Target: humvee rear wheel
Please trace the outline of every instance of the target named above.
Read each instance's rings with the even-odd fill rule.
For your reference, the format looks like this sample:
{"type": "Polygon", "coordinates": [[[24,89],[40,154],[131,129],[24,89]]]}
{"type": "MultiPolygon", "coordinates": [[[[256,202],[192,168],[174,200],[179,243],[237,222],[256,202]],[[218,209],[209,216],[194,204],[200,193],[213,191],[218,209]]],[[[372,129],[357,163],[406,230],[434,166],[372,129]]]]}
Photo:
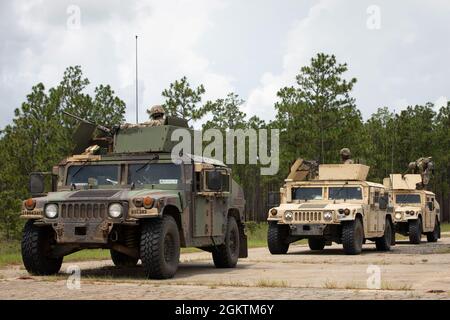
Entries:
{"type": "Polygon", "coordinates": [[[175,274],[178,268],[180,253],[180,239],[178,227],[173,217],[166,215],[162,218],[156,219],[150,219],[143,224],[141,230],[140,251],[140,255],[145,272],[148,277],[154,279],[163,279],[172,278],[175,274]]]}
{"type": "Polygon", "coordinates": [[[111,258],[115,266],[120,267],[132,267],[136,266],[139,259],[137,258],[132,257],[112,249],[110,251],[111,258]]]}
{"type": "Polygon", "coordinates": [[[227,228],[225,236],[225,240],[224,244],[217,246],[212,249],[212,255],[214,263],[217,268],[234,268],[238,262],[239,254],[239,229],[236,221],[234,217],[230,216],[227,223],[227,228]]]}
{"type": "Polygon", "coordinates": [[[422,222],[421,218],[417,218],[419,219],[409,221],[409,239],[411,244],[419,244],[421,243],[422,229],[422,222]]]}
{"type": "Polygon", "coordinates": [[[350,221],[343,223],[342,234],[342,239],[343,249],[345,254],[352,255],[356,255],[362,253],[362,248],[364,237],[364,233],[363,226],[361,220],[358,218],[353,221],[350,221]]]}
{"type": "Polygon", "coordinates": [[[428,233],[427,234],[427,241],[430,242],[437,242],[440,237],[440,225],[436,218],[434,230],[432,232],[428,233]]]}
{"type": "Polygon", "coordinates": [[[52,250],[51,245],[55,243],[54,232],[50,227],[38,227],[34,225],[34,221],[30,220],[24,225],[21,247],[22,257],[25,268],[30,274],[37,275],[50,275],[58,273],[62,265],[63,257],[51,257],[52,250]]]}
{"type": "Polygon", "coordinates": [[[278,225],[277,222],[269,222],[268,235],[268,247],[271,254],[287,254],[289,247],[289,243],[287,242],[287,238],[289,234],[289,226],[285,225],[278,225]]]}
{"type": "Polygon", "coordinates": [[[324,238],[309,238],[308,241],[309,248],[312,250],[323,250],[326,242],[324,238]]]}
{"type": "Polygon", "coordinates": [[[378,238],[375,239],[376,247],[377,251],[389,251],[391,247],[392,240],[392,236],[393,232],[392,233],[393,228],[391,223],[389,219],[386,219],[385,226],[384,234],[382,237],[378,238]]]}

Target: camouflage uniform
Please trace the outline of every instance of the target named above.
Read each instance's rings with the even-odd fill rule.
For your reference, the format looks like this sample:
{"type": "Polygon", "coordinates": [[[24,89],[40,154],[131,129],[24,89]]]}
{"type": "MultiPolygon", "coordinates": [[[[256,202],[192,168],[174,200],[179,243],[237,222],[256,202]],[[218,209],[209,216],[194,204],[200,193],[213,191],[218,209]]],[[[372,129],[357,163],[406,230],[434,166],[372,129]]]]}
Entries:
{"type": "Polygon", "coordinates": [[[348,148],[344,148],[340,150],[340,154],[341,160],[343,164],[352,164],[354,163],[352,159],[351,158],[351,153],[349,149],[348,148]]]}
{"type": "Polygon", "coordinates": [[[433,173],[434,169],[434,164],[431,157],[424,157],[420,158],[414,162],[410,162],[408,166],[409,169],[414,173],[418,173],[421,175],[422,179],[421,187],[424,187],[429,184],[430,178],[433,173]]]}
{"type": "Polygon", "coordinates": [[[128,123],[121,126],[122,129],[131,128],[139,128],[146,127],[159,126],[164,125],[165,121],[165,111],[163,107],[159,105],[157,105],[147,109],[147,113],[149,114],[150,118],[151,119],[143,123],[137,124],[130,124],[128,123]]]}

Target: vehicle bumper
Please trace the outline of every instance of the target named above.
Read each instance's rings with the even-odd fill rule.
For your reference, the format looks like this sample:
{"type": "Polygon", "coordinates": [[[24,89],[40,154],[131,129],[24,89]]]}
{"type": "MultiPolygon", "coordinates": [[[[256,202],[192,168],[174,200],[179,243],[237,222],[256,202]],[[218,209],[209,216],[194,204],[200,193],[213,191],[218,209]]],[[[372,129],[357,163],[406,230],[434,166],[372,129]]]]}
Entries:
{"type": "Polygon", "coordinates": [[[322,236],[324,233],[325,228],[329,225],[327,224],[293,224],[291,225],[290,226],[290,234],[293,236],[322,236]]]}

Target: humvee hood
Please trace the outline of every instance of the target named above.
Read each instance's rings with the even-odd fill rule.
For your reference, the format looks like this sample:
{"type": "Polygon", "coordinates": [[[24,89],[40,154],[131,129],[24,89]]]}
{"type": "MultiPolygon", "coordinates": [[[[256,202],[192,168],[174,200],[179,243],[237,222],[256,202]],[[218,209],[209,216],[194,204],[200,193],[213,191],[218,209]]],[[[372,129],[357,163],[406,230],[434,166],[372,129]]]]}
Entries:
{"type": "Polygon", "coordinates": [[[310,203],[286,203],[280,205],[279,208],[283,210],[305,210],[317,211],[336,210],[348,208],[349,209],[356,209],[361,207],[361,204],[351,203],[310,203]]]}
{"type": "Polygon", "coordinates": [[[155,189],[151,190],[147,189],[142,190],[118,189],[93,189],[91,190],[63,191],[50,193],[45,197],[39,199],[40,202],[46,202],[77,201],[96,200],[119,201],[126,201],[138,197],[142,197],[149,196],[157,199],[169,197],[178,197],[178,193],[173,190],[161,190],[155,189]]]}

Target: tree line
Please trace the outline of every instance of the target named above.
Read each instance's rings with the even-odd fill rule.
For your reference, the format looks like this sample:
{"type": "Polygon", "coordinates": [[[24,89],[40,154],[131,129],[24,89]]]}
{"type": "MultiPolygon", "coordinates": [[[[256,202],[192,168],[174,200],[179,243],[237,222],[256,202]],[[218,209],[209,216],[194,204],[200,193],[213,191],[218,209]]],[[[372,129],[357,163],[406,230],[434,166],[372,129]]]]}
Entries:
{"type": "MultiPolygon", "coordinates": [[[[224,132],[230,129],[263,128],[275,128],[280,130],[280,169],[276,176],[260,176],[258,165],[232,165],[234,178],[242,185],[245,193],[247,218],[260,221],[265,220],[269,191],[278,191],[292,163],[298,157],[317,160],[321,163],[338,163],[341,147],[350,147],[355,160],[371,166],[370,179],[379,183],[392,172],[399,173],[405,172],[408,163],[424,156],[432,156],[435,164],[435,172],[430,187],[437,195],[447,219],[450,189],[450,102],[438,110],[432,103],[411,106],[394,114],[387,106],[381,107],[365,121],[351,93],[358,79],[347,76],[348,68],[347,63],[339,63],[334,55],[320,53],[313,57],[308,65],[302,67],[291,86],[280,88],[275,105],[276,116],[272,121],[266,122],[255,116],[249,118],[242,110],[244,102],[237,94],[232,92],[222,98],[211,101],[204,101],[205,87],[201,85],[193,88],[186,77],[173,82],[162,93],[166,114],[182,117],[190,121],[203,121],[203,129],[216,128],[224,132]]],[[[119,125],[124,122],[125,104],[114,92],[109,85],[100,85],[96,87],[92,96],[86,93],[89,81],[83,74],[80,66],[66,68],[61,83],[47,91],[42,82],[34,86],[21,107],[16,109],[13,122],[0,131],[0,231],[2,237],[15,238],[19,236],[22,223],[18,218],[22,199],[29,197],[27,189],[29,172],[49,170],[72,151],[72,136],[77,123],[61,113],[66,111],[105,126],[119,125]]]]}

